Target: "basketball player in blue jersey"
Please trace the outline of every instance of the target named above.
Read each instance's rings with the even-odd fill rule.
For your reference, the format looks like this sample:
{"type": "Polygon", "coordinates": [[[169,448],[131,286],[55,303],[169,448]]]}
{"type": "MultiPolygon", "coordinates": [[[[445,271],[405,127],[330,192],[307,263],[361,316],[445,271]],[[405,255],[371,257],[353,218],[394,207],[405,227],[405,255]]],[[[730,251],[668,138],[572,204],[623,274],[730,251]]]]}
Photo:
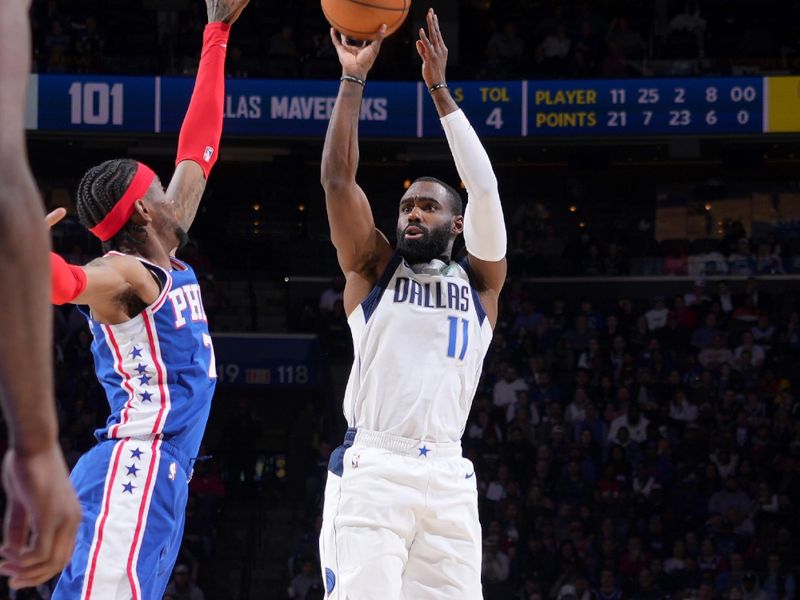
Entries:
{"type": "Polygon", "coordinates": [[[59,600],[156,600],[162,597],[180,547],[192,464],[201,443],[216,381],[215,360],[197,279],[191,268],[174,257],[194,218],[211,169],[217,157],[223,119],[225,58],[229,29],[246,5],[248,0],[207,0],[209,23],[205,29],[202,52],[193,95],[179,137],[176,170],[167,189],[146,165],[127,159],[107,161],[89,170],[80,181],[77,197],[78,214],[83,224],[104,243],[107,254],[83,267],[69,265],[60,257],[52,254],[53,302],[81,304],[88,318],[94,338],[92,349],[97,375],[106,392],[111,411],[106,426],[96,432],[99,443],[79,460],[71,476],[84,512],[71,562],[62,574],[52,598],[59,600]]]}
{"type": "Polygon", "coordinates": [[[498,297],[506,276],[506,234],[496,177],[479,139],[449,93],[445,76],[447,52],[434,11],[427,13],[428,35],[421,29],[417,49],[423,60],[422,74],[438,112],[458,170],[470,197],[464,214],[458,192],[432,177],[417,179],[400,199],[396,249],[376,227],[367,197],[356,182],[358,162],[357,130],[364,83],[380,49],[381,39],[363,48],[351,46],[331,33],[344,72],[327,134],[322,161],[322,178],[332,237],[345,278],[344,302],[354,342],[355,360],[344,398],[344,411],[349,427],[344,444],[331,455],[320,540],[322,570],[328,598],[339,600],[471,600],[481,598],[481,539],[474,468],[461,454],[461,439],[498,312],[498,297]],[[467,255],[461,262],[452,260],[453,242],[463,231],[467,255]]]}
{"type": "Polygon", "coordinates": [[[0,320],[0,397],[9,435],[8,447],[3,460],[3,485],[6,495],[6,512],[4,521],[1,574],[8,576],[12,588],[38,585],[60,571],[69,558],[80,519],[80,508],[67,475],[67,468],[58,443],[58,423],[55,409],[52,370],[52,319],[48,296],[47,249],[49,245],[46,228],[42,221],[42,203],[28,165],[24,129],[25,98],[31,61],[31,47],[27,0],[4,0],[0,5],[0,171],[0,286],[4,290],[0,320]]]}

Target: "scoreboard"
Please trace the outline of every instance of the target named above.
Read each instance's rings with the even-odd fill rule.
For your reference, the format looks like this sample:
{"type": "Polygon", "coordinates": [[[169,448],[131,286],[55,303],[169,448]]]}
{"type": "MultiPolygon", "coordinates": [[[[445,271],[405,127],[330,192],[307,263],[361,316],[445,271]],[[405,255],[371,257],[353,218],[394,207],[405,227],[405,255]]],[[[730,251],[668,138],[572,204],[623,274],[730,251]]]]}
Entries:
{"type": "Polygon", "coordinates": [[[650,79],[583,82],[529,82],[528,89],[530,135],[651,135],[672,135],[684,133],[699,135],[717,134],[764,133],[763,78],[726,78],[721,79],[650,79]]]}
{"type": "MultiPolygon", "coordinates": [[[[450,91],[482,137],[525,138],[557,138],[738,135],[773,133],[800,133],[800,77],[732,77],[726,78],[457,82],[450,82],[450,91]]],[[[28,92],[27,127],[32,130],[70,132],[178,133],[191,95],[194,79],[175,77],[128,77],[52,75],[32,75],[28,92]]],[[[225,131],[227,135],[269,137],[324,137],[339,85],[337,81],[231,79],[226,82],[225,131]]],[[[360,135],[375,138],[427,138],[443,136],[434,105],[423,82],[368,82],[360,115],[360,135]]]]}

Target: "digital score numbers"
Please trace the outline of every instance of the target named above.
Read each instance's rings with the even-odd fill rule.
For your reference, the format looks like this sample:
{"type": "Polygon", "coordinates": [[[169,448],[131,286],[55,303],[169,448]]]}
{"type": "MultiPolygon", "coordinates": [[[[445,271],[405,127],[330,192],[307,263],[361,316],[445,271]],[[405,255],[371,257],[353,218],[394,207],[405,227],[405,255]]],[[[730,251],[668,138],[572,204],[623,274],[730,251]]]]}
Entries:
{"type": "MultiPolygon", "coordinates": [[[[534,81],[450,81],[449,89],[481,138],[616,137],[698,135],[740,135],[800,132],[800,81],[797,77],[731,78],[700,78],[534,81]]],[[[27,128],[48,131],[93,131],[98,132],[177,133],[192,94],[192,78],[32,75],[28,91],[27,128]]],[[[225,131],[228,136],[324,137],[340,84],[336,81],[232,79],[226,84],[225,131]]],[[[366,91],[360,116],[360,135],[375,138],[442,138],[441,122],[424,82],[372,82],[366,91]]]]}
{"type": "Polygon", "coordinates": [[[764,98],[762,78],[717,78],[713,79],[653,79],[527,82],[529,118],[527,136],[593,135],[648,135],[761,133],[764,129],[764,98]]]}
{"type": "MultiPolygon", "coordinates": [[[[454,99],[465,112],[479,136],[519,137],[524,135],[528,124],[525,113],[525,81],[465,82],[450,82],[450,91],[454,99]]],[[[423,114],[424,128],[421,137],[442,136],[442,129],[437,112],[431,100],[427,98],[428,92],[426,88],[419,104],[423,114]]]]}

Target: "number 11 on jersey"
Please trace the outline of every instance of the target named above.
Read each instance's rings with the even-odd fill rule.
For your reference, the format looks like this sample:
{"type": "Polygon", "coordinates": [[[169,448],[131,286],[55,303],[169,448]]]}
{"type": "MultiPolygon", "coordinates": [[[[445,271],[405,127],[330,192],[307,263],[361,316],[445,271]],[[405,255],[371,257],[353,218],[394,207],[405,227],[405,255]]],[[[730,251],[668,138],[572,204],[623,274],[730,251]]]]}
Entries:
{"type": "MultiPolygon", "coordinates": [[[[449,325],[449,339],[447,356],[454,359],[456,356],[457,341],[459,330],[459,319],[453,316],[448,317],[449,325]]],[[[463,341],[458,359],[463,360],[466,354],[468,342],[469,322],[467,319],[461,319],[463,337],[463,341]]]]}

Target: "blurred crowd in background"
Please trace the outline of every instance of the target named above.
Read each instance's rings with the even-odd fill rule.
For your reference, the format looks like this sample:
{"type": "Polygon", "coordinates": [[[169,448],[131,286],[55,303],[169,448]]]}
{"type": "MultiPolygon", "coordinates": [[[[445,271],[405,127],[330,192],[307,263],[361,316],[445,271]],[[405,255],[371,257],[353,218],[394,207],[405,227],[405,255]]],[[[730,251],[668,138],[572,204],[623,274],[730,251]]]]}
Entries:
{"type": "MultiPolygon", "coordinates": [[[[566,0],[472,0],[451,5],[437,3],[452,52],[451,73],[462,78],[535,78],[631,77],[647,75],[745,74],[800,70],[800,2],[767,0],[754,11],[752,5],[711,0],[657,0],[653,2],[566,0]]],[[[206,18],[204,3],[198,0],[141,1],[133,2],[88,0],[77,4],[59,0],[33,0],[33,16],[37,71],[44,73],[77,72],[106,72],[140,74],[192,74],[206,18]]],[[[237,24],[227,63],[230,77],[327,78],[338,74],[338,65],[317,0],[295,0],[274,4],[264,0],[253,0],[248,18],[237,24]]],[[[378,76],[392,79],[417,78],[418,71],[412,44],[421,13],[427,6],[412,6],[412,16],[387,46],[386,57],[378,66],[378,76]]]]}

